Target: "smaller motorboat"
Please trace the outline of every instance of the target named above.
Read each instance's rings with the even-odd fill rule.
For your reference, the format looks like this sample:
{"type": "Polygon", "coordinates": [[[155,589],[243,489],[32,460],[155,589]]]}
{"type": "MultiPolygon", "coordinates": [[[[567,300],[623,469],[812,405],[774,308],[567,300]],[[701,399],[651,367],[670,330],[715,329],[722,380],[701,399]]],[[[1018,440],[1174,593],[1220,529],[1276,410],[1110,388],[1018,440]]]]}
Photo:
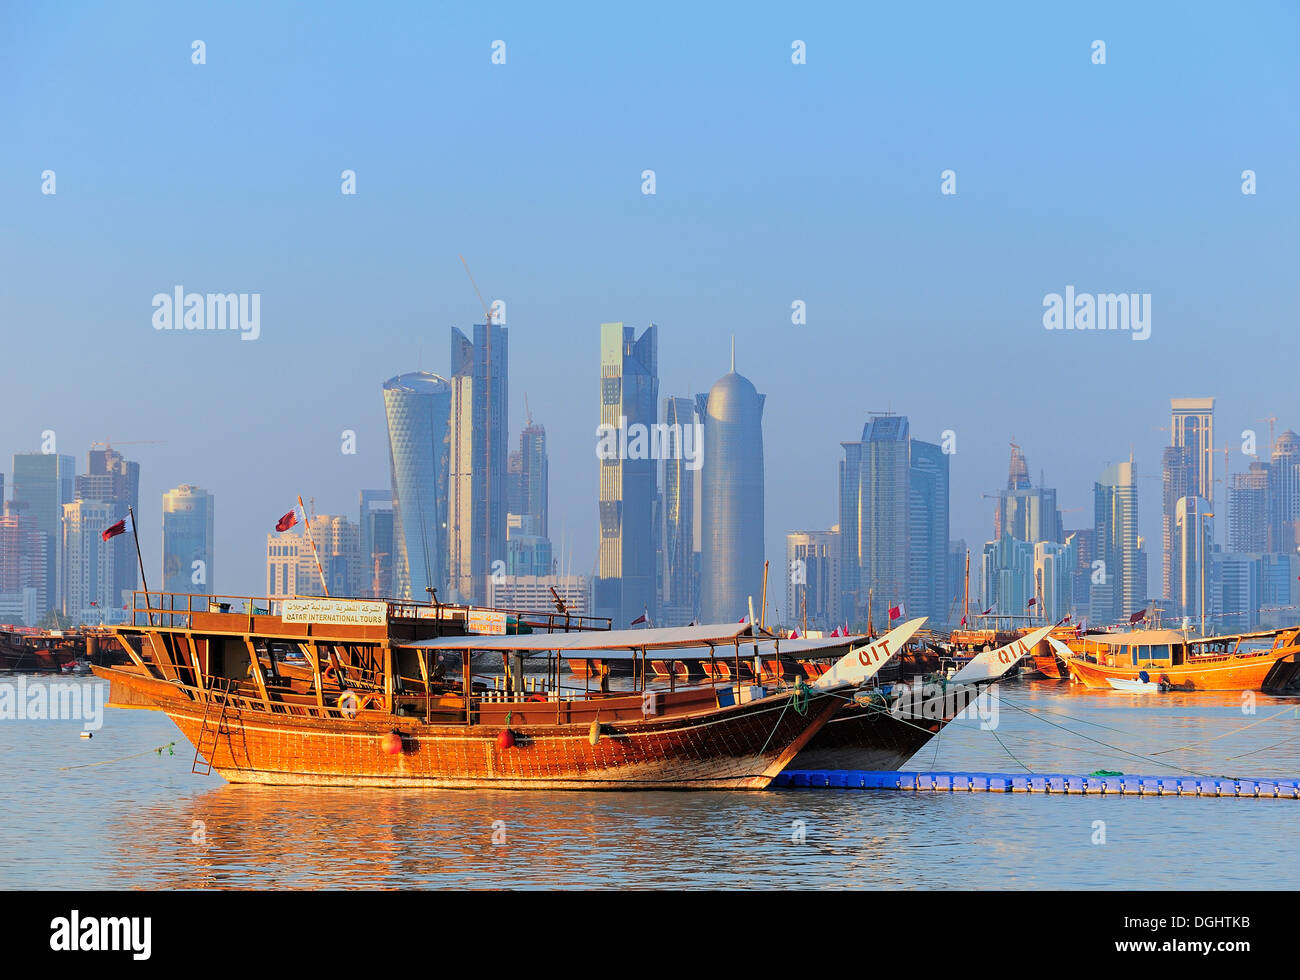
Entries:
{"type": "Polygon", "coordinates": [[[1109,677],[1107,679],[1112,689],[1130,693],[1156,693],[1163,692],[1169,689],[1168,685],[1161,681],[1152,682],[1147,671],[1143,670],[1139,672],[1136,679],[1109,677]]]}

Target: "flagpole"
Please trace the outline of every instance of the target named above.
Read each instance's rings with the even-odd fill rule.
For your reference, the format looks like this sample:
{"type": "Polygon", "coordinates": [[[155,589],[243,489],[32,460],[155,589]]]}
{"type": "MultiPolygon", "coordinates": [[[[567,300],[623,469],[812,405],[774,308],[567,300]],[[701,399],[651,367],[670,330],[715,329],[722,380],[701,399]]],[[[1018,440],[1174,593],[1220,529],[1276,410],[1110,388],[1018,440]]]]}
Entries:
{"type": "Polygon", "coordinates": [[[146,577],[139,545],[137,525],[132,506],[128,505],[128,511],[131,521],[134,542],[137,552],[137,556],[141,578],[141,583],[144,589],[148,620],[148,624],[152,627],[152,614],[146,577]]]}
{"type": "Polygon", "coordinates": [[[311,548],[326,597],[330,595],[328,587],[319,558],[315,543],[311,533],[310,524],[305,507],[300,494],[297,499],[299,506],[303,513],[305,529],[307,533],[307,537],[311,548]]]}

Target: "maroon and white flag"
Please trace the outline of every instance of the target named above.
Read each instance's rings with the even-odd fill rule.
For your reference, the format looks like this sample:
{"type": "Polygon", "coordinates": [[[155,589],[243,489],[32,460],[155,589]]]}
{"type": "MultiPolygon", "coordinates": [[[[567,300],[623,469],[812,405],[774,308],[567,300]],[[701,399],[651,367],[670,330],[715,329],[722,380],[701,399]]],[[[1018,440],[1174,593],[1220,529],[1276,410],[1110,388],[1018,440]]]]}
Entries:
{"type": "Polygon", "coordinates": [[[288,530],[292,527],[297,524],[297,519],[296,510],[292,510],[283,515],[277,522],[274,529],[279,532],[283,532],[288,530]]]}
{"type": "Polygon", "coordinates": [[[106,542],[111,538],[126,532],[126,520],[125,518],[104,529],[101,533],[101,539],[106,542]]]}

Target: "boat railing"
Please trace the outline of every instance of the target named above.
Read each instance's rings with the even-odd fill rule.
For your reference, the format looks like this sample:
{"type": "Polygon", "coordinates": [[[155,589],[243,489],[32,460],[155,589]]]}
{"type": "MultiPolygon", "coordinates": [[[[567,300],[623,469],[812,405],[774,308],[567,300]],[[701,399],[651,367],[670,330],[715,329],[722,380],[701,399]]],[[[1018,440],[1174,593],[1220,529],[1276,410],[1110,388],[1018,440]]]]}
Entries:
{"type": "MultiPolygon", "coordinates": [[[[600,630],[611,630],[611,618],[564,612],[500,608],[490,609],[468,605],[414,601],[389,598],[347,597],[330,597],[345,601],[385,603],[388,622],[432,620],[456,624],[459,629],[470,632],[477,618],[493,627],[508,628],[510,618],[514,618],[516,628],[548,633],[600,630]]],[[[184,629],[193,627],[192,618],[195,613],[216,613],[247,618],[242,631],[253,632],[253,616],[281,616],[285,599],[261,596],[136,590],[130,607],[128,624],[132,626],[154,626],[184,629]]],[[[317,596],[301,596],[305,599],[326,598],[317,596]]]]}

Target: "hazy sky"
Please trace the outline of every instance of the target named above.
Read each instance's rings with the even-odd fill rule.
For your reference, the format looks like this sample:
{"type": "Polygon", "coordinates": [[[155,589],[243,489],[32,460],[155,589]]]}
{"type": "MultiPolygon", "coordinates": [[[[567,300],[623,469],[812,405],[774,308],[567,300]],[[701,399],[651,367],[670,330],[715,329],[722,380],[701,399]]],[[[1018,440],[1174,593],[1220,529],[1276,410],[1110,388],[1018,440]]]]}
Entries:
{"type": "Polygon", "coordinates": [[[1091,485],[1104,466],[1135,453],[1153,593],[1159,585],[1159,458],[1171,395],[1219,398],[1217,444],[1239,446],[1243,428],[1300,427],[1295,391],[1300,183],[1300,15],[1294,5],[976,4],[697,5],[377,4],[62,5],[7,2],[0,7],[0,294],[5,374],[0,456],[39,448],[43,429],[84,468],[89,441],[111,439],[142,465],[141,522],[147,573],[158,575],[161,492],[187,481],[217,494],[216,589],[262,593],[266,534],[298,493],[356,519],[357,490],[389,482],[381,382],[404,370],[448,371],[449,330],[483,318],[457,256],[463,252],[484,294],[508,304],[511,433],[522,427],[524,394],[550,437],[552,538],[569,542],[574,572],[592,571],[597,533],[598,328],[602,321],[660,325],[661,396],[701,391],[726,371],[733,333],[739,367],[766,395],[767,553],[780,564],[787,530],[835,523],[838,443],[858,437],[869,409],[908,413],[917,438],[953,429],[952,534],[977,546],[992,533],[990,493],[1004,484],[1012,435],[1061,496],[1067,526],[1091,525],[1091,485]],[[187,291],[261,293],[261,337],[153,330],[151,299],[181,284],[187,291]],[[1151,336],[1045,331],[1042,298],[1065,290],[1151,293],[1151,336]],[[941,171],[956,171],[956,196],[940,194],[941,171]],[[356,196],[340,194],[342,170],[356,171],[356,196]],[[341,453],[343,429],[357,432],[356,455],[341,453]],[[806,65],[791,64],[792,41],[806,41],[806,65]],[[1245,169],[1257,172],[1257,195],[1240,192],[1245,169]],[[644,169],[656,171],[657,194],[641,194],[644,169]],[[793,301],[806,302],[807,324],[791,324],[793,301]],[[56,172],[56,195],[41,194],[44,170],[56,172]],[[506,41],[506,64],[491,63],[493,41],[506,41]],[[204,41],[207,64],[192,64],[192,41],[204,41]],[[1095,39],[1106,41],[1106,64],[1092,63],[1095,39]]]}

